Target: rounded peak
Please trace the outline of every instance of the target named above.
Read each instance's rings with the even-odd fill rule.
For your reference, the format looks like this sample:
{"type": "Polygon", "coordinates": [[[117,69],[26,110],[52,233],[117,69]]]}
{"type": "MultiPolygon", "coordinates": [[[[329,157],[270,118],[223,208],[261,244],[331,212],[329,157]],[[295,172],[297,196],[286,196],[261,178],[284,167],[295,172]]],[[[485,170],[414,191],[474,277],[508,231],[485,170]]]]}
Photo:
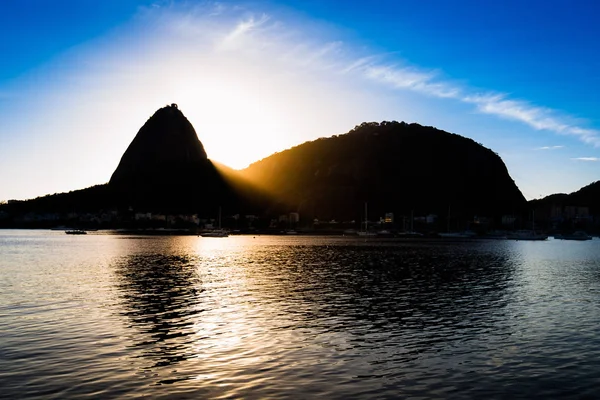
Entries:
{"type": "Polygon", "coordinates": [[[159,109],[151,116],[141,128],[122,157],[120,162],[111,179],[111,183],[118,181],[134,181],[144,174],[148,174],[152,171],[162,170],[167,171],[175,168],[179,171],[186,166],[193,168],[206,162],[207,156],[202,144],[199,140],[192,125],[179,109],[176,103],[171,104],[159,109]]]}
{"type": "Polygon", "coordinates": [[[176,116],[174,115],[185,117],[181,111],[176,103],[172,103],[170,104],[160,108],[154,113],[150,119],[153,117],[160,115],[169,115],[176,116]]]}

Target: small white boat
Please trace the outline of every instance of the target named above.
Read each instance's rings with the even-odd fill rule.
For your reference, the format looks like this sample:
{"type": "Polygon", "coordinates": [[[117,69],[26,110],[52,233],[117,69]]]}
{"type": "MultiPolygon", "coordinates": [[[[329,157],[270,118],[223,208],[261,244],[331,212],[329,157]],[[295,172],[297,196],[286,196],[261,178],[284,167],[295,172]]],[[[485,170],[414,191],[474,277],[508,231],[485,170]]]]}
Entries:
{"type": "Polygon", "coordinates": [[[75,229],[76,230],[66,230],[65,233],[71,235],[82,235],[87,234],[87,232],[83,230],[79,230],[75,229]]]}
{"type": "Polygon", "coordinates": [[[218,238],[227,237],[230,235],[229,234],[226,230],[218,229],[217,230],[207,231],[200,234],[200,236],[205,237],[216,237],[218,238]]]}

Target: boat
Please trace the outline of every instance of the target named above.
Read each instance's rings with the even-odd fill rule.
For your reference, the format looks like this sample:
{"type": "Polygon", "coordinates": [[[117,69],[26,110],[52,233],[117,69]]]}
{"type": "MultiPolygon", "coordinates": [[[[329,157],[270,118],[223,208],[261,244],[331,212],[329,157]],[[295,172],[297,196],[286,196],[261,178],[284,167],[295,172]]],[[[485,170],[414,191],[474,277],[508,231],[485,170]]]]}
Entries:
{"type": "Polygon", "coordinates": [[[367,204],[365,201],[365,215],[364,228],[366,229],[358,231],[357,234],[362,237],[372,237],[377,236],[377,232],[370,232],[368,229],[368,217],[367,204]]]}
{"type": "Polygon", "coordinates": [[[568,240],[576,240],[580,241],[591,240],[592,236],[588,235],[586,232],[582,231],[576,231],[570,234],[554,235],[555,239],[568,240]]]}
{"type": "Polygon", "coordinates": [[[72,230],[66,230],[65,233],[71,235],[83,235],[88,233],[84,230],[74,229],[72,230]]]}
{"type": "Polygon", "coordinates": [[[401,238],[419,238],[425,236],[421,233],[417,232],[411,230],[409,231],[399,232],[394,236],[401,238]]]}
{"type": "Polygon", "coordinates": [[[401,238],[419,238],[424,236],[423,234],[418,232],[414,231],[414,214],[412,210],[411,210],[409,230],[406,230],[406,224],[404,216],[403,219],[403,227],[404,231],[395,233],[395,236],[401,238]]]}
{"type": "Polygon", "coordinates": [[[450,231],[450,223],[451,217],[450,210],[450,206],[448,207],[447,224],[447,231],[438,233],[438,236],[442,238],[466,239],[477,237],[477,233],[468,229],[464,231],[450,231]]]}
{"type": "Polygon", "coordinates": [[[227,237],[230,235],[229,234],[226,230],[220,229],[215,229],[217,230],[206,231],[200,234],[200,236],[205,237],[215,237],[219,238],[223,237],[227,237]]]}
{"type": "Polygon", "coordinates": [[[518,240],[541,241],[548,240],[548,235],[536,233],[535,228],[535,211],[532,214],[532,230],[520,230],[513,232],[507,234],[507,239],[518,240]]]}
{"type": "Polygon", "coordinates": [[[507,234],[507,239],[516,240],[542,241],[548,239],[548,236],[544,234],[539,234],[532,230],[517,230],[519,231],[512,232],[507,234]]]}
{"type": "Polygon", "coordinates": [[[377,234],[376,232],[364,231],[359,231],[358,234],[358,236],[368,237],[372,237],[377,236],[377,234]]]}
{"type": "Polygon", "coordinates": [[[221,209],[219,206],[218,223],[218,229],[214,229],[212,230],[206,231],[200,234],[200,236],[205,237],[221,238],[230,236],[228,231],[221,228],[221,209]]]}
{"type": "Polygon", "coordinates": [[[473,238],[477,236],[477,233],[472,231],[464,231],[462,232],[453,232],[439,233],[438,235],[443,238],[473,238]]]}

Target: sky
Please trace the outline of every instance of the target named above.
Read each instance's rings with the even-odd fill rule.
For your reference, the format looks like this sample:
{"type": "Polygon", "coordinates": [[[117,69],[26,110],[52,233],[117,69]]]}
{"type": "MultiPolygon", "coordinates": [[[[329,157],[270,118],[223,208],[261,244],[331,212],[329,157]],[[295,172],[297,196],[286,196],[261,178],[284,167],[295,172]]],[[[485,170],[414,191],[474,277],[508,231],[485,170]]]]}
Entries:
{"type": "Polygon", "coordinates": [[[437,128],[471,138],[499,154],[515,182],[528,200],[556,193],[569,193],[600,179],[600,23],[600,3],[593,0],[507,0],[500,2],[473,0],[268,1],[22,0],[2,3],[0,14],[0,183],[0,200],[25,199],[106,183],[141,126],[159,108],[174,102],[192,123],[210,158],[236,169],[306,141],[342,134],[365,121],[403,121],[437,128]]]}

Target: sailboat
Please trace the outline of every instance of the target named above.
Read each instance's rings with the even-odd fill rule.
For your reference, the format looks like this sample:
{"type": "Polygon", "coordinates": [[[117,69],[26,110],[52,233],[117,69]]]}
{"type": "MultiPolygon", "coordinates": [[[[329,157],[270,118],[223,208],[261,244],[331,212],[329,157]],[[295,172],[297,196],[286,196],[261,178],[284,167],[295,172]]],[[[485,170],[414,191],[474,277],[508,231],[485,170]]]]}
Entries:
{"type": "Polygon", "coordinates": [[[507,235],[507,239],[520,240],[529,240],[540,241],[547,240],[548,236],[544,234],[539,234],[535,232],[535,212],[533,212],[532,217],[532,230],[519,230],[515,232],[511,233],[507,235]]]}
{"type": "Polygon", "coordinates": [[[374,232],[369,232],[368,229],[368,217],[367,204],[365,201],[365,213],[364,230],[362,230],[358,231],[358,235],[361,236],[375,236],[378,235],[374,232]]]}
{"type": "Polygon", "coordinates": [[[223,237],[227,237],[229,236],[228,231],[225,230],[221,228],[221,207],[219,207],[218,224],[218,229],[214,229],[214,230],[204,232],[199,236],[206,237],[216,237],[220,238],[223,237]]]}
{"type": "Polygon", "coordinates": [[[403,216],[403,232],[400,232],[396,234],[397,237],[406,238],[418,238],[423,236],[423,234],[418,232],[414,231],[414,211],[412,210],[411,209],[409,228],[410,229],[406,230],[406,220],[405,222],[406,217],[403,216]]]}
{"type": "Polygon", "coordinates": [[[450,206],[448,207],[447,226],[447,232],[443,233],[438,233],[438,234],[441,238],[464,239],[469,238],[473,238],[477,236],[475,232],[468,230],[460,232],[451,232],[450,229],[450,206]]]}

